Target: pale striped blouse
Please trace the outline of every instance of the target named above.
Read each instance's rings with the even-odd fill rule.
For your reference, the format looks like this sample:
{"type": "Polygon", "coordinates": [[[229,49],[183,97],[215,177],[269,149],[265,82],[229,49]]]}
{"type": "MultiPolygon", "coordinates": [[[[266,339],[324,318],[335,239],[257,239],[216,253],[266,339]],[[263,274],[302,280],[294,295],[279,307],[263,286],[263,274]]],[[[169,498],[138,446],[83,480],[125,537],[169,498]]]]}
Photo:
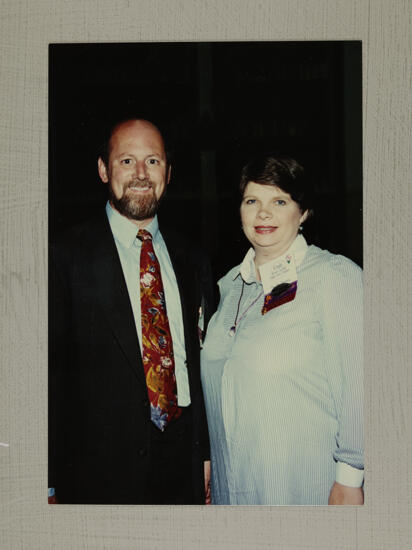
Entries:
{"type": "Polygon", "coordinates": [[[242,264],[234,268],[219,281],[221,297],[219,306],[209,325],[202,352],[202,378],[211,444],[212,476],[212,504],[261,504],[284,505],[327,504],[330,489],[334,481],[337,461],[363,469],[363,389],[362,324],[363,310],[361,269],[349,259],[306,244],[300,235],[289,250],[297,254],[300,263],[297,267],[298,285],[295,299],[276,308],[262,316],[263,295],[253,304],[262,291],[262,284],[256,280],[253,265],[253,252],[249,252],[242,264]],[[233,337],[228,332],[235,320],[239,305],[238,319],[243,316],[233,337]],[[243,276],[245,284],[242,298],[239,306],[243,276]]]}

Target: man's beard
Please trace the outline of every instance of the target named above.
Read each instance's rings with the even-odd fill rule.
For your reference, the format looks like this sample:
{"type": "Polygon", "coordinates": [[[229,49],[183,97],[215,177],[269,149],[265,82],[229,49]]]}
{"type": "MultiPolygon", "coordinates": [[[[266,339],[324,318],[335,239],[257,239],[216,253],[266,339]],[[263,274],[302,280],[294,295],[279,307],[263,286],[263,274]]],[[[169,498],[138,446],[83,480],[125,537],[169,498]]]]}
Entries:
{"type": "Polygon", "coordinates": [[[143,180],[145,181],[131,182],[124,191],[123,195],[120,199],[116,198],[109,184],[110,200],[111,202],[118,212],[130,219],[138,220],[140,221],[152,218],[156,215],[159,205],[159,201],[153,191],[152,183],[148,180],[143,180]],[[137,187],[143,187],[148,186],[152,189],[152,193],[148,193],[147,195],[133,196],[127,193],[127,189],[137,187]]]}

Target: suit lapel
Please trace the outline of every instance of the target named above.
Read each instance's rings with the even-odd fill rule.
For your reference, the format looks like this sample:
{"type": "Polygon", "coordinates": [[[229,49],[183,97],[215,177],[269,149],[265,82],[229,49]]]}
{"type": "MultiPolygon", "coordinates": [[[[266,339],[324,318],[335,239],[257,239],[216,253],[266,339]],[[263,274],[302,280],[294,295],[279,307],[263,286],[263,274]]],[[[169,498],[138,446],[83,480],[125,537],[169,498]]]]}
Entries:
{"type": "MultiPolygon", "coordinates": [[[[115,337],[142,385],[146,388],[146,384],[141,357],[141,353],[132,309],[118,253],[105,211],[96,225],[96,238],[93,242],[91,255],[92,261],[93,276],[95,283],[95,290],[98,301],[110,325],[115,337]]],[[[192,354],[191,343],[196,341],[196,321],[197,309],[199,305],[196,301],[196,284],[194,270],[187,258],[187,252],[174,234],[167,231],[162,235],[167,247],[175,274],[179,291],[182,311],[187,358],[192,354]]]]}
{"type": "Polygon", "coordinates": [[[97,235],[93,249],[93,257],[92,266],[96,288],[97,299],[106,316],[115,337],[141,383],[146,387],[139,343],[132,309],[116,245],[105,212],[104,218],[99,225],[97,235]]]}

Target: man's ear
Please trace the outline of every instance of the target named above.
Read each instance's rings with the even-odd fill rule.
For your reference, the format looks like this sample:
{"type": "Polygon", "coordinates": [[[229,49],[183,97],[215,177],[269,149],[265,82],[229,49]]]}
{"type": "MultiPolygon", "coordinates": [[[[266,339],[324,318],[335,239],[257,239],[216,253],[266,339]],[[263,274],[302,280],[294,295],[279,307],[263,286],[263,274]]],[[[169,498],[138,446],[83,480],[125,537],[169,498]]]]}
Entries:
{"type": "Polygon", "coordinates": [[[98,159],[98,171],[100,178],[101,179],[103,183],[108,183],[109,180],[107,171],[106,166],[100,156],[98,159]]]}
{"type": "Polygon", "coordinates": [[[166,183],[167,186],[170,182],[171,178],[171,168],[172,168],[170,164],[167,170],[166,183]]]}

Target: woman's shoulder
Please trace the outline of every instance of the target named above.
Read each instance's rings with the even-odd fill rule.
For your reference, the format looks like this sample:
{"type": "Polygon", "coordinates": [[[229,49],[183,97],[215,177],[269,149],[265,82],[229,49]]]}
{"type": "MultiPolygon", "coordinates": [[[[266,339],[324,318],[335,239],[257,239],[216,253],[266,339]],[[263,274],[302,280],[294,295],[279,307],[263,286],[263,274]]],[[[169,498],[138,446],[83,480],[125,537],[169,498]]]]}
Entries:
{"type": "Polygon", "coordinates": [[[339,279],[345,279],[362,280],[362,269],[352,260],[340,254],[334,254],[325,249],[322,249],[314,245],[310,245],[304,262],[306,267],[315,271],[324,279],[330,278],[334,280],[339,279]]]}
{"type": "Polygon", "coordinates": [[[240,273],[241,263],[232,268],[222,277],[218,280],[218,284],[221,296],[225,295],[232,287],[233,289],[235,278],[240,277],[240,273]]]}

